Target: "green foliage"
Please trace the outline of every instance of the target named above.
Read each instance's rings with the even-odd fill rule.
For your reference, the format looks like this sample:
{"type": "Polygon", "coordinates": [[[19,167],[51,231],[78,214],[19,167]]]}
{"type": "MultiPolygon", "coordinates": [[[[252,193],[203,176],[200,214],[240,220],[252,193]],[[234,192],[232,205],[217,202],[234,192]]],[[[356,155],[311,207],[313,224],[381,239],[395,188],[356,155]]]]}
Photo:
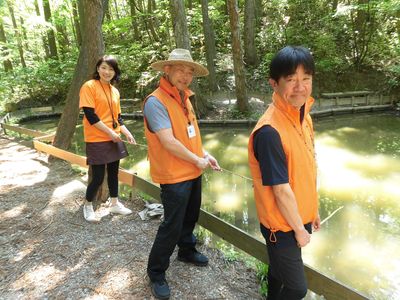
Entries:
{"type": "Polygon", "coordinates": [[[397,65],[396,63],[390,66],[388,66],[388,72],[389,78],[388,83],[391,89],[399,89],[400,87],[400,65],[397,61],[397,65]]]}
{"type": "Polygon", "coordinates": [[[227,120],[228,119],[239,120],[243,119],[244,120],[258,120],[261,116],[262,114],[263,113],[257,110],[253,110],[251,109],[246,112],[243,112],[239,111],[238,107],[236,105],[234,106],[230,106],[226,115],[227,120]]]}
{"type": "Polygon", "coordinates": [[[29,107],[48,105],[55,105],[63,101],[67,93],[75,65],[71,57],[70,60],[63,62],[51,60],[39,62],[32,67],[26,68],[15,68],[13,72],[1,72],[0,89],[0,102],[4,111],[7,102],[11,110],[29,107]]]}
{"type": "Polygon", "coordinates": [[[267,279],[268,269],[268,265],[260,262],[256,263],[256,274],[257,278],[259,281],[260,285],[260,289],[259,291],[261,295],[265,297],[267,294],[268,288],[267,279]]]}

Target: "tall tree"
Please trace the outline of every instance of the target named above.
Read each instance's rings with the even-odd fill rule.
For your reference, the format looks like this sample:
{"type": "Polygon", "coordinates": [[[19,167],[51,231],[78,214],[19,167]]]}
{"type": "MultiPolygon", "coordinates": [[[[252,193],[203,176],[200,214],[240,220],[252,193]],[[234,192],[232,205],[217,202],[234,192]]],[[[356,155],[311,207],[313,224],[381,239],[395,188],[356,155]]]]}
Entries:
{"type": "Polygon", "coordinates": [[[209,71],[209,75],[208,78],[210,90],[214,92],[218,90],[218,83],[217,85],[215,66],[216,56],[215,37],[214,32],[213,25],[208,13],[208,0],[201,0],[202,15],[203,23],[203,29],[205,41],[206,54],[207,62],[207,67],[209,71]]]}
{"type": "Polygon", "coordinates": [[[155,16],[152,10],[155,10],[156,9],[155,4],[156,3],[151,0],[148,0],[147,7],[148,23],[147,21],[148,27],[149,29],[154,40],[154,41],[158,41],[159,39],[158,35],[155,28],[155,20],[154,22],[155,16]]]}
{"type": "Polygon", "coordinates": [[[78,10],[78,0],[74,0],[72,4],[73,22],[74,26],[73,27],[75,32],[76,42],[79,48],[81,46],[82,42],[82,38],[80,26],[78,10]]]}
{"type": "Polygon", "coordinates": [[[103,22],[105,17],[106,17],[108,21],[111,21],[112,20],[109,4],[109,0],[104,0],[102,1],[104,9],[102,10],[104,11],[103,16],[103,22]]]}
{"type": "Polygon", "coordinates": [[[44,15],[45,19],[50,25],[47,31],[47,35],[49,48],[49,57],[54,58],[58,58],[57,46],[56,44],[55,33],[53,29],[53,24],[52,20],[50,4],[49,0],[43,0],[43,7],[44,15]]]}
{"type": "Polygon", "coordinates": [[[57,36],[58,43],[60,51],[62,57],[64,57],[68,50],[70,44],[67,32],[67,29],[65,24],[65,20],[60,20],[56,22],[57,36]]]}
{"type": "MultiPolygon", "coordinates": [[[[42,39],[43,48],[45,52],[45,56],[46,58],[50,56],[49,48],[47,44],[46,38],[43,34],[42,37],[41,35],[42,39]]],[[[34,3],[36,14],[39,17],[41,17],[40,9],[39,7],[38,0],[34,0],[34,3]]]]}
{"type": "Polygon", "coordinates": [[[396,16],[396,26],[398,39],[400,39],[400,8],[398,11],[397,9],[396,16]]]}
{"type": "Polygon", "coordinates": [[[355,65],[359,68],[363,63],[365,58],[368,52],[371,40],[376,30],[376,23],[374,11],[373,6],[375,5],[369,0],[357,0],[357,8],[352,15],[353,31],[353,54],[355,65]]]}
{"type": "Polygon", "coordinates": [[[144,29],[147,33],[150,39],[150,40],[155,41],[159,40],[158,39],[157,35],[155,33],[155,29],[154,29],[152,24],[149,23],[150,21],[148,14],[146,11],[147,10],[144,0],[137,0],[135,4],[136,4],[135,8],[138,10],[139,14],[141,17],[141,21],[144,27],[144,29]]]}
{"type": "Polygon", "coordinates": [[[244,34],[244,60],[247,64],[255,66],[258,65],[259,61],[257,55],[255,39],[256,35],[256,12],[255,7],[256,3],[255,0],[245,0],[244,21],[244,32],[247,34],[244,34]]]}
{"type": "Polygon", "coordinates": [[[332,11],[335,12],[336,12],[338,5],[338,0],[333,0],[331,6],[332,4],[332,11]]]}
{"type": "Polygon", "coordinates": [[[79,0],[78,2],[80,15],[82,36],[82,46],[81,46],[78,60],[70,87],[67,96],[65,106],[58,125],[54,141],[54,145],[62,149],[68,149],[71,143],[79,115],[79,92],[82,84],[90,78],[97,60],[104,52],[104,44],[102,32],[103,5],[102,0],[79,0]]]}
{"type": "Polygon", "coordinates": [[[9,57],[9,50],[6,45],[7,45],[7,40],[6,35],[4,30],[3,21],[3,20],[0,16],[0,41],[3,45],[0,47],[1,53],[2,58],[3,56],[3,62],[4,70],[7,72],[12,71],[13,69],[12,63],[9,57]]]}
{"type": "Polygon", "coordinates": [[[261,19],[264,15],[264,11],[263,2],[262,0],[255,0],[255,10],[256,20],[256,24],[260,24],[261,19]]]}
{"type": "Polygon", "coordinates": [[[237,0],[227,0],[230,23],[231,32],[232,40],[232,49],[234,69],[236,90],[237,102],[237,106],[240,112],[244,112],[248,111],[248,101],[246,87],[245,72],[243,60],[240,35],[239,16],[238,11],[237,0]]]}
{"type": "Polygon", "coordinates": [[[135,41],[139,40],[140,36],[137,19],[137,12],[135,0],[129,0],[130,13],[131,17],[131,21],[133,32],[133,37],[135,41]]]}
{"type": "Polygon", "coordinates": [[[7,0],[7,4],[12,22],[18,46],[18,50],[22,67],[26,68],[26,64],[24,56],[24,51],[21,36],[20,31],[17,25],[14,10],[13,3],[9,0],[7,0]]]}
{"type": "Polygon", "coordinates": [[[173,29],[177,48],[188,49],[190,52],[191,48],[187,23],[186,15],[185,11],[184,0],[171,0],[171,12],[173,25],[173,29]]]}
{"type": "Polygon", "coordinates": [[[23,17],[21,15],[19,19],[20,21],[20,27],[22,32],[22,36],[23,46],[28,52],[29,50],[29,46],[28,42],[27,33],[25,26],[23,17]]]}
{"type": "Polygon", "coordinates": [[[71,9],[70,5],[64,4],[59,6],[58,10],[55,10],[55,12],[53,15],[53,22],[55,23],[57,34],[57,40],[61,56],[64,60],[66,54],[67,54],[70,47],[70,41],[67,28],[67,20],[68,13],[71,13],[71,9]]]}
{"type": "MultiPolygon", "coordinates": [[[[184,2],[184,0],[171,0],[171,11],[174,33],[175,40],[177,48],[183,48],[191,51],[191,48],[186,16],[184,2]]],[[[196,112],[199,116],[203,115],[207,109],[207,104],[206,99],[202,96],[197,83],[197,79],[194,79],[191,85],[191,89],[195,92],[195,97],[191,99],[192,104],[195,108],[196,112]]]]}
{"type": "Polygon", "coordinates": [[[118,19],[120,19],[120,15],[118,9],[118,5],[116,0],[114,0],[114,6],[117,20],[118,19]]]}

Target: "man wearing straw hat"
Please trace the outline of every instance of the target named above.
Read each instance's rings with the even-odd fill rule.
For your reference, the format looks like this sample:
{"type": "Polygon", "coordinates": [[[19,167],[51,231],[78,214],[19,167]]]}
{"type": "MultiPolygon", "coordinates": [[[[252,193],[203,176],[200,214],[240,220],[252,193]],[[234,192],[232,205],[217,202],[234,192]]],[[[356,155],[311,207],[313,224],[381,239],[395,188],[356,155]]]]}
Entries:
{"type": "Polygon", "coordinates": [[[148,145],[148,155],[150,163],[150,173],[153,181],[160,184],[161,192],[161,200],[164,207],[164,220],[160,225],[149,256],[147,271],[151,284],[151,289],[154,296],[159,299],[168,299],[170,295],[170,290],[164,274],[169,266],[170,257],[176,246],[179,247],[178,260],[200,266],[207,266],[208,258],[195,249],[196,239],[193,233],[194,228],[199,216],[201,201],[201,173],[209,166],[214,170],[220,170],[217,160],[212,156],[203,150],[201,138],[195,114],[189,98],[195,94],[188,88],[194,77],[208,76],[208,70],[203,66],[193,61],[189,51],[185,49],[174,49],[170,54],[168,60],[158,61],[150,66],[155,70],[163,72],[158,88],[144,100],[144,112],[145,134],[148,145]]]}

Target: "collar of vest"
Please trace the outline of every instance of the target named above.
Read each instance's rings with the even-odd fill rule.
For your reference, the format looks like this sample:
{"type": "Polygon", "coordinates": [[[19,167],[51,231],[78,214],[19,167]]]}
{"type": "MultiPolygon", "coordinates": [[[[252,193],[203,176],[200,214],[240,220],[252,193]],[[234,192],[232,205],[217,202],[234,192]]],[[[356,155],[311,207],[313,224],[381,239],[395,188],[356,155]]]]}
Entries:
{"type": "MultiPolygon", "coordinates": [[[[179,102],[177,103],[181,103],[181,99],[180,94],[178,88],[172,85],[165,77],[161,77],[160,81],[159,88],[170,96],[177,101],[179,102]]],[[[184,99],[185,101],[191,96],[195,94],[189,89],[187,89],[183,92],[185,93],[184,99]]]]}
{"type": "MultiPolygon", "coordinates": [[[[300,112],[297,108],[290,104],[286,101],[278,94],[275,91],[272,96],[273,103],[275,107],[284,113],[291,119],[295,122],[300,122],[300,112]]],[[[306,100],[304,110],[304,117],[309,114],[309,113],[314,102],[314,98],[310,97],[306,100]]]]}

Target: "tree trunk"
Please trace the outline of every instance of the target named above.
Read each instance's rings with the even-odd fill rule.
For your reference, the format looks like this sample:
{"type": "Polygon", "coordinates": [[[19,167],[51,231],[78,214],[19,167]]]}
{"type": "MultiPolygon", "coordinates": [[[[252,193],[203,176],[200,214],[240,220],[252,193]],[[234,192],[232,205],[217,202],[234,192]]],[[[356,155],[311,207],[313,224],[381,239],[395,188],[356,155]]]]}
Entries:
{"type": "Polygon", "coordinates": [[[106,17],[108,21],[111,21],[112,19],[109,6],[109,0],[103,0],[102,2],[104,9],[104,13],[103,15],[102,22],[104,22],[104,18],[106,17]]]}
{"type": "Polygon", "coordinates": [[[171,12],[173,25],[173,29],[176,43],[176,47],[191,50],[190,44],[189,33],[187,25],[187,21],[185,11],[184,0],[171,0],[171,12]]]}
{"type": "Polygon", "coordinates": [[[206,57],[207,61],[207,67],[209,71],[209,75],[208,78],[210,90],[214,92],[218,90],[218,86],[216,77],[215,64],[216,58],[215,37],[212,22],[208,14],[208,0],[201,0],[202,15],[203,23],[203,28],[205,40],[206,57]]]}
{"type": "MultiPolygon", "coordinates": [[[[171,0],[171,15],[172,17],[174,34],[176,46],[178,48],[182,48],[187,49],[191,52],[191,48],[188,29],[186,21],[186,16],[185,11],[184,0],[171,0]]],[[[200,117],[206,112],[207,108],[207,103],[205,98],[201,95],[196,78],[195,77],[191,85],[191,88],[195,94],[191,99],[192,104],[195,109],[197,116],[200,117]]]]}
{"type": "Polygon", "coordinates": [[[398,10],[396,14],[397,17],[396,18],[397,22],[396,20],[397,35],[400,36],[400,10],[398,10]]]}
{"type": "Polygon", "coordinates": [[[154,20],[153,20],[155,17],[153,13],[153,4],[151,0],[148,0],[147,8],[148,16],[148,26],[154,41],[158,41],[159,39],[158,35],[155,29],[154,22],[154,20]]]}
{"type": "Polygon", "coordinates": [[[102,23],[103,11],[102,0],[80,0],[79,4],[82,8],[81,22],[82,26],[82,43],[77,64],[75,68],[74,74],[67,96],[65,106],[58,125],[56,135],[54,141],[54,145],[62,149],[67,149],[70,147],[79,115],[79,92],[83,83],[89,79],[94,71],[95,65],[99,57],[103,55],[104,51],[104,43],[102,33],[102,23]]]}
{"type": "Polygon", "coordinates": [[[246,63],[250,65],[255,66],[259,63],[257,55],[255,42],[256,32],[256,19],[255,4],[255,0],[245,0],[244,33],[245,31],[244,38],[244,59],[246,63]]]}
{"type": "MultiPolygon", "coordinates": [[[[97,209],[102,203],[106,202],[109,194],[107,180],[107,175],[108,177],[107,170],[107,166],[106,169],[102,185],[100,186],[97,192],[95,197],[92,202],[94,209],[97,209]]],[[[88,174],[88,182],[89,184],[92,180],[93,176],[93,170],[91,165],[89,165],[88,174]]]]}
{"type": "MultiPolygon", "coordinates": [[[[57,48],[56,44],[55,33],[53,29],[49,28],[47,31],[48,42],[50,53],[50,58],[58,58],[57,48]]],[[[49,0],[43,0],[43,6],[45,21],[53,25],[51,15],[51,10],[49,0]]]]}
{"type": "Polygon", "coordinates": [[[248,111],[248,101],[247,96],[244,65],[242,56],[242,52],[240,40],[239,15],[238,16],[237,0],[227,0],[228,5],[228,9],[230,21],[230,25],[232,38],[232,48],[234,68],[236,90],[237,102],[237,106],[240,112],[244,112],[248,111]]]}
{"type": "Polygon", "coordinates": [[[20,23],[22,34],[23,47],[29,52],[29,47],[27,33],[26,29],[24,25],[24,20],[20,15],[20,23]]]}
{"type": "Polygon", "coordinates": [[[80,26],[78,10],[77,4],[78,5],[77,1],[78,0],[74,1],[72,5],[73,19],[74,26],[76,37],[76,42],[78,46],[78,48],[81,46],[82,42],[81,30],[80,26]]]}
{"type": "Polygon", "coordinates": [[[1,51],[2,52],[4,56],[3,60],[3,64],[5,72],[8,72],[13,70],[13,68],[11,60],[9,58],[9,51],[6,45],[7,45],[7,41],[4,29],[2,18],[0,18],[0,42],[4,45],[0,47],[1,51]]]}
{"type": "Polygon", "coordinates": [[[129,0],[130,11],[131,15],[131,21],[133,32],[133,37],[136,41],[140,39],[140,35],[138,26],[136,10],[136,5],[135,0],[129,0]]]}
{"type": "MultiPolygon", "coordinates": [[[[43,48],[45,52],[45,56],[46,58],[50,56],[50,54],[46,39],[46,37],[44,36],[42,36],[42,40],[43,48]]],[[[41,17],[40,9],[38,4],[38,0],[35,0],[34,3],[36,14],[39,17],[41,17]]]]}
{"type": "Polygon", "coordinates": [[[13,3],[12,5],[11,1],[7,1],[7,3],[9,11],[12,21],[13,26],[15,33],[16,39],[17,41],[19,54],[22,67],[26,68],[26,63],[24,57],[24,52],[20,34],[16,21],[14,12],[13,3]]]}
{"type": "Polygon", "coordinates": [[[256,20],[256,24],[260,24],[261,20],[265,13],[263,6],[262,0],[255,0],[255,10],[256,20]]]}
{"type": "Polygon", "coordinates": [[[369,0],[358,0],[358,8],[356,12],[357,13],[354,19],[354,52],[355,64],[357,68],[363,64],[365,57],[368,51],[369,45],[371,38],[375,31],[374,26],[374,17],[373,13],[370,9],[370,4],[369,0]]]}
{"type": "Polygon", "coordinates": [[[118,8],[118,6],[116,0],[114,0],[114,4],[116,16],[117,20],[120,19],[118,8]]]}
{"type": "Polygon", "coordinates": [[[61,23],[63,24],[59,23],[56,24],[57,33],[58,46],[59,44],[60,52],[62,57],[65,57],[65,55],[68,51],[70,42],[69,41],[67,32],[65,24],[65,22],[61,23]]]}
{"type": "Polygon", "coordinates": [[[147,33],[148,36],[150,40],[155,41],[154,36],[153,37],[151,30],[148,28],[151,27],[147,24],[149,23],[148,17],[147,17],[145,12],[146,12],[145,4],[142,2],[145,0],[138,0],[136,4],[137,4],[137,9],[140,13],[141,19],[142,24],[144,25],[144,29],[147,33]]]}
{"type": "Polygon", "coordinates": [[[337,9],[338,4],[338,0],[333,0],[332,3],[332,9],[333,13],[335,13],[337,9]]]}

